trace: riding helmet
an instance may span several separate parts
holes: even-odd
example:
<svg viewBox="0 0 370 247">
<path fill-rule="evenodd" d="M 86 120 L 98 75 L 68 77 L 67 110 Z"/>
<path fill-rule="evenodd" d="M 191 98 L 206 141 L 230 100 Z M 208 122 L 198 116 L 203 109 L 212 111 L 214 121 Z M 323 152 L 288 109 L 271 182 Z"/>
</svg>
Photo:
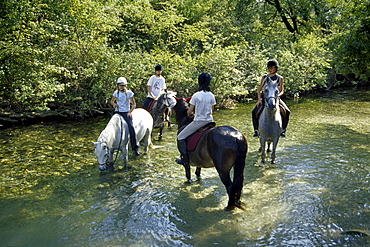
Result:
<svg viewBox="0 0 370 247">
<path fill-rule="evenodd" d="M 199 87 L 198 91 L 202 91 L 202 90 L 206 91 L 210 91 L 210 87 L 209 87 L 211 79 L 212 79 L 209 73 L 204 72 L 202 73 L 198 76 L 198 83 Z"/>
<path fill-rule="evenodd" d="M 155 71 L 162 71 L 162 66 L 159 64 L 155 66 Z"/>
<path fill-rule="evenodd" d="M 117 85 L 122 85 L 120 84 L 124 85 L 127 85 L 127 81 L 126 78 L 122 77 L 119 77 L 117 80 Z"/>
<path fill-rule="evenodd" d="M 275 59 L 270 59 L 267 64 L 267 68 L 271 67 L 275 67 L 278 68 L 279 66 L 279 64 L 277 60 Z"/>
</svg>

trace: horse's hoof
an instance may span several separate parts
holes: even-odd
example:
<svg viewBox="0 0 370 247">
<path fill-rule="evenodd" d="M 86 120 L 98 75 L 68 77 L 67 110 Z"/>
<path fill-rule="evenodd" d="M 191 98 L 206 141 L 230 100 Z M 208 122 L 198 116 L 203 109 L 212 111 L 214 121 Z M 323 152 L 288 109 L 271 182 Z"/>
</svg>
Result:
<svg viewBox="0 0 370 247">
<path fill-rule="evenodd" d="M 226 211 L 232 211 L 237 207 L 235 206 L 228 206 L 223 209 Z"/>
<path fill-rule="evenodd" d="M 189 179 L 183 183 L 186 184 L 187 184 L 187 185 L 192 183 L 192 181 L 193 180 Z"/>
</svg>

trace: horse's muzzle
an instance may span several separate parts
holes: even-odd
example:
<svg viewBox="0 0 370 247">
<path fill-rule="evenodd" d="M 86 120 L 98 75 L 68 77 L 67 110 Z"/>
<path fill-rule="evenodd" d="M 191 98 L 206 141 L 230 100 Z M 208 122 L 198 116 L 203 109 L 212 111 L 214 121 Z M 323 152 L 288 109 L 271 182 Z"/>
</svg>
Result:
<svg viewBox="0 0 370 247">
<path fill-rule="evenodd" d="M 107 168 L 106 164 L 101 165 L 100 163 L 99 165 L 99 170 L 101 171 L 105 171 Z"/>
</svg>

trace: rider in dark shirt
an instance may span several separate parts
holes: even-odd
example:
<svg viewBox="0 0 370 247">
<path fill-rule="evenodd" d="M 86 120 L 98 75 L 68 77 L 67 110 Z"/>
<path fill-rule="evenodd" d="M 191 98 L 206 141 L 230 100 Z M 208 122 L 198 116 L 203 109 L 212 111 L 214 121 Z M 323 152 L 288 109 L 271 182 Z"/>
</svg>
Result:
<svg viewBox="0 0 370 247">
<path fill-rule="evenodd" d="M 269 78 L 274 81 L 278 79 L 279 93 L 278 95 L 279 99 L 279 104 L 284 108 L 286 112 L 285 116 L 283 116 L 282 121 L 282 125 L 283 131 L 280 136 L 285 138 L 285 134 L 286 130 L 289 120 L 290 111 L 286 104 L 282 101 L 280 97 L 284 94 L 284 79 L 281 75 L 277 74 L 277 72 L 279 65 L 277 60 L 273 59 L 272 59 L 268 61 L 267 66 L 269 73 L 270 74 L 263 75 L 260 82 L 257 93 L 258 100 L 253 110 L 252 111 L 252 119 L 254 130 L 254 137 L 258 137 L 259 136 L 258 129 L 258 117 L 260 116 L 256 115 L 260 112 L 260 108 L 264 105 L 262 92 L 263 94 L 263 88 L 265 83 L 269 76 Z"/>
</svg>

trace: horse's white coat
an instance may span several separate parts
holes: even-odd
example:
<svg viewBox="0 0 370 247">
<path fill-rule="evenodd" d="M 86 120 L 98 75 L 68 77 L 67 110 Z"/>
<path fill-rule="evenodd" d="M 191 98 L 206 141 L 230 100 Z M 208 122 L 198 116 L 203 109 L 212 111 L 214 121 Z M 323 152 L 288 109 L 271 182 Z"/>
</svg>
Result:
<svg viewBox="0 0 370 247">
<path fill-rule="evenodd" d="M 112 160 L 113 152 L 119 149 L 122 153 L 123 158 L 126 165 L 128 159 L 128 155 L 129 133 L 126 122 L 123 117 L 118 114 L 114 114 L 103 131 L 101 133 L 96 142 L 92 142 L 95 146 L 94 154 L 97 158 L 98 162 L 100 166 L 100 170 L 105 170 L 107 163 L 109 164 Z M 138 143 L 141 141 L 144 143 L 144 151 L 147 152 L 150 144 L 151 146 L 151 136 L 153 125 L 153 119 L 149 112 L 140 108 L 138 108 L 132 111 L 132 120 L 136 135 L 136 139 Z M 119 142 L 121 137 L 121 143 Z M 120 147 L 117 146 L 120 144 Z"/>
<path fill-rule="evenodd" d="M 261 155 L 262 163 L 266 162 L 265 161 L 266 153 L 266 141 L 269 148 L 271 141 L 273 144 L 271 156 L 271 163 L 275 162 L 276 153 L 276 149 L 279 139 L 280 135 L 283 131 L 282 126 L 282 118 L 280 112 L 278 96 L 278 88 L 277 81 L 272 81 L 271 79 L 265 83 L 263 90 L 265 105 L 263 110 L 259 118 L 259 136 L 261 148 Z"/>
</svg>

